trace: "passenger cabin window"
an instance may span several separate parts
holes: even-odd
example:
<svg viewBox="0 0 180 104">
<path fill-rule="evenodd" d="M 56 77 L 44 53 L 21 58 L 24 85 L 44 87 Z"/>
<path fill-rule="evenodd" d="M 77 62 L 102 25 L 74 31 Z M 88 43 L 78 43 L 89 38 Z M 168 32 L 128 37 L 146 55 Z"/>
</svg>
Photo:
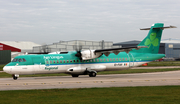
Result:
<svg viewBox="0 0 180 104">
<path fill-rule="evenodd" d="M 52 63 L 52 61 L 49 62 Z"/>
<path fill-rule="evenodd" d="M 115 61 L 114 57 L 113 60 L 114 61 Z"/>
<path fill-rule="evenodd" d="M 62 63 L 62 60 L 60 60 L 60 63 Z"/>
<path fill-rule="evenodd" d="M 124 61 L 124 58 L 122 58 L 122 61 Z"/>
<path fill-rule="evenodd" d="M 109 60 L 112 61 L 112 59 Z"/>
<path fill-rule="evenodd" d="M 106 61 L 105 58 L 104 61 Z"/>
<path fill-rule="evenodd" d="M 75 60 L 72 61 L 77 62 Z"/>
<path fill-rule="evenodd" d="M 116 61 L 118 61 L 118 58 L 116 58 Z"/>
<path fill-rule="evenodd" d="M 99 59 L 97 59 L 97 62 L 99 62 Z"/>
<path fill-rule="evenodd" d="M 121 58 L 118 59 L 121 61 Z"/>
<path fill-rule="evenodd" d="M 54 61 L 53 61 L 54 63 L 56 62 Z"/>
<path fill-rule="evenodd" d="M 127 61 L 127 58 L 124 59 Z"/>
<path fill-rule="evenodd" d="M 69 60 L 67 60 L 67 63 L 69 63 Z"/>
<path fill-rule="evenodd" d="M 106 60 L 109 61 L 109 59 Z"/>
<path fill-rule="evenodd" d="M 58 59 L 57 62 L 58 63 L 59 63 Z"/>
<path fill-rule="evenodd" d="M 102 59 L 99 60 L 102 62 Z"/>
</svg>

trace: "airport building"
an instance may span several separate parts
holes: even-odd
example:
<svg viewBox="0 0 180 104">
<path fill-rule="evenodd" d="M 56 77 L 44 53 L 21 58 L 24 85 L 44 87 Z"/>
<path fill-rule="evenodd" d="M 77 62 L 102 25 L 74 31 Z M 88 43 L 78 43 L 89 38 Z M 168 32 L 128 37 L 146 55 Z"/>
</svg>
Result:
<svg viewBox="0 0 180 104">
<path fill-rule="evenodd" d="M 33 47 L 36 46 L 41 46 L 41 45 L 28 41 L 0 41 L 0 50 L 11 50 L 11 52 L 32 52 Z"/>
<path fill-rule="evenodd" d="M 172 39 L 164 39 L 166 40 L 162 40 L 160 44 L 159 52 L 160 54 L 164 54 L 166 55 L 165 59 L 170 60 L 180 60 L 180 40 Z M 112 44 L 115 46 L 127 47 L 130 46 L 134 46 L 138 45 L 141 41 L 134 40 L 132 41 L 123 42 L 117 43 Z"/>
<path fill-rule="evenodd" d="M 45 45 L 33 47 L 33 52 L 55 52 L 59 51 L 63 52 L 70 51 L 74 51 L 80 49 L 86 50 L 87 49 L 95 50 L 96 49 L 100 49 L 115 48 L 122 47 L 120 46 L 113 46 L 113 42 L 111 41 L 103 41 L 105 40 L 99 41 L 93 41 L 77 40 L 73 40 L 71 41 L 59 41 L 59 42 L 47 45 Z"/>
<path fill-rule="evenodd" d="M 160 42 L 165 43 L 165 50 L 166 58 L 172 59 L 171 58 L 173 59 L 180 60 L 180 40 L 174 39 L 167 39 L 163 40 Z"/>
<path fill-rule="evenodd" d="M 8 53 L 6 52 L 7 50 L 11 51 L 10 57 L 13 58 L 18 55 L 19 55 L 20 51 L 21 53 L 26 52 L 32 52 L 34 46 L 39 46 L 41 45 L 28 41 L 0 41 L 0 48 L 1 54 L 2 56 L 6 54 L 4 53 Z M 2 60 L 2 57 L 1 58 Z"/>
</svg>

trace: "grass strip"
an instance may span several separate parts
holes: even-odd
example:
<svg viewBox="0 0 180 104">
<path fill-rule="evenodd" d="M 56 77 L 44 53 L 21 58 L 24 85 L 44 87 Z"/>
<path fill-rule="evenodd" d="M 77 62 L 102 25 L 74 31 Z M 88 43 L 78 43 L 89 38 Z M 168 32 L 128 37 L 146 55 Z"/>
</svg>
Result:
<svg viewBox="0 0 180 104">
<path fill-rule="evenodd" d="M 3 71 L 3 67 L 6 65 L 0 65 L 0 71 Z"/>
<path fill-rule="evenodd" d="M 151 87 L 131 87 L 101 88 L 88 88 L 68 89 L 55 89 L 35 90 L 25 90 L 5 91 L 0 91 L 0 103 L 5 104 L 25 104 L 23 103 L 30 104 L 36 104 L 43 103 L 50 104 L 54 103 L 69 104 L 75 103 L 82 104 L 110 104 L 179 104 L 180 100 L 180 86 L 155 86 Z"/>
</svg>

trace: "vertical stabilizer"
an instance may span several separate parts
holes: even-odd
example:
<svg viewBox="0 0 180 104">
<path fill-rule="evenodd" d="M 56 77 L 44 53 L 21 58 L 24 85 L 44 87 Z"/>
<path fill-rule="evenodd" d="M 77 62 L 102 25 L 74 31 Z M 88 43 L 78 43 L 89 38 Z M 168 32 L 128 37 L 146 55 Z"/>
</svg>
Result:
<svg viewBox="0 0 180 104">
<path fill-rule="evenodd" d="M 165 25 L 162 23 L 156 23 L 152 25 L 151 28 L 147 28 L 141 29 L 139 30 L 149 30 L 149 32 L 145 39 L 143 40 L 142 41 L 142 42 L 137 45 L 140 46 L 147 46 L 147 48 L 142 48 L 138 50 L 135 50 L 142 53 L 158 53 L 161 39 L 162 33 L 163 30 L 167 28 L 176 28 L 175 26 L 171 26 L 163 27 Z"/>
<path fill-rule="evenodd" d="M 146 53 L 158 53 L 161 39 L 163 29 L 162 29 L 164 25 L 163 23 L 156 23 L 152 25 L 147 36 L 146 37 L 140 44 L 137 45 L 140 46 L 146 46 L 149 48 L 143 48 L 138 51 L 140 51 Z M 147 30 L 148 28 L 144 29 L 140 29 L 143 30 Z"/>
</svg>

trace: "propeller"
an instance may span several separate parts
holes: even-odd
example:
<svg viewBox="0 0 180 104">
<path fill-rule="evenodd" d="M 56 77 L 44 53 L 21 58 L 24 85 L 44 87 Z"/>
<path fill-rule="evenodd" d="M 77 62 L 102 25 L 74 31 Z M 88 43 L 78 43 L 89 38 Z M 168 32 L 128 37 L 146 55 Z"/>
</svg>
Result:
<svg viewBox="0 0 180 104">
<path fill-rule="evenodd" d="M 77 40 L 76 42 L 75 49 L 77 53 L 76 52 L 75 56 L 80 58 L 81 61 L 82 59 L 82 53 L 81 55 L 82 48 L 82 44 L 81 46 Z"/>
</svg>

